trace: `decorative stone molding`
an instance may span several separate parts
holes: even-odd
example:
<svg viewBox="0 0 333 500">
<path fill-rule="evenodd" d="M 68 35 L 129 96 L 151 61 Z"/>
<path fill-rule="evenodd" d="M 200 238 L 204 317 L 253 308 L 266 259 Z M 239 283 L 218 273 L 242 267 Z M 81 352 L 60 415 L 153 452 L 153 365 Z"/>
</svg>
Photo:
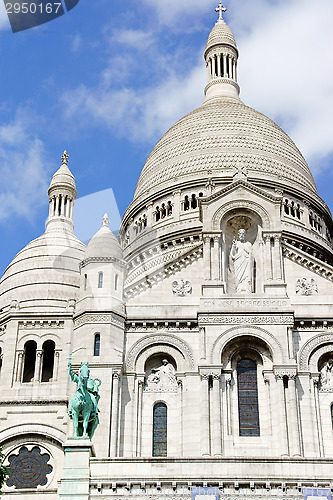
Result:
<svg viewBox="0 0 333 500">
<path fill-rule="evenodd" d="M 126 263 L 122 260 L 120 260 L 114 257 L 91 257 L 87 259 L 86 259 L 81 262 L 79 268 L 80 266 L 80 270 L 89 264 L 94 263 L 115 263 L 125 268 L 126 267 Z"/>
<path fill-rule="evenodd" d="M 203 316 L 199 315 L 199 325 L 204 324 L 228 324 L 246 325 L 273 324 L 278 324 L 292 326 L 294 325 L 294 319 L 292 315 L 213 315 Z"/>
<path fill-rule="evenodd" d="M 206 85 L 204 90 L 205 94 L 206 94 L 209 89 L 216 84 L 227 84 L 231 85 L 239 92 L 240 92 L 240 88 L 237 82 L 236 83 L 233 79 L 225 77 L 218 77 L 209 81 Z"/>
<path fill-rule="evenodd" d="M 284 240 L 282 245 L 283 247 L 283 255 L 290 260 L 315 273 L 332 282 L 333 280 L 333 267 L 328 264 L 323 262 L 311 255 L 289 244 Z"/>
<path fill-rule="evenodd" d="M 246 336 L 250 336 L 254 338 L 257 338 L 265 342 L 272 354 L 273 362 L 284 362 L 285 358 L 284 350 L 280 342 L 276 338 L 276 337 L 266 330 L 262 328 L 254 326 L 235 326 L 225 331 L 217 338 L 212 347 L 210 356 L 211 362 L 216 364 L 220 362 L 222 358 L 222 354 L 225 348 L 230 341 L 239 337 Z"/>
<path fill-rule="evenodd" d="M 78 328 L 84 324 L 111 324 L 117 327 L 124 328 L 124 318 L 113 313 L 84 313 L 73 320 L 75 324 L 74 328 Z"/>
<path fill-rule="evenodd" d="M 64 328 L 64 321 L 62 320 L 23 320 L 18 322 L 18 326 L 19 330 L 38 329 L 57 329 Z"/>
<path fill-rule="evenodd" d="M 317 336 L 309 340 L 304 344 L 300 350 L 298 358 L 299 362 L 299 367 L 300 371 L 307 371 L 309 368 L 309 361 L 311 354 L 320 344 L 324 344 L 329 342 L 333 345 L 333 331 L 329 333 L 324 333 Z"/>
<path fill-rule="evenodd" d="M 189 331 L 198 331 L 198 323 L 191 321 L 160 321 L 162 320 L 153 322 L 137 321 L 127 322 L 125 330 L 128 333 L 132 333 L 151 332 L 155 333 L 159 330 L 164 332 L 166 331 L 170 332 Z"/>
<path fill-rule="evenodd" d="M 165 278 L 174 274 L 180 270 L 190 265 L 195 261 L 202 257 L 203 251 L 201 244 L 186 254 L 184 254 L 174 261 L 168 263 L 164 263 L 163 267 L 158 269 L 157 270 L 145 275 L 141 280 L 134 284 L 134 283 L 127 287 L 124 293 L 124 295 L 127 299 L 135 296 L 141 293 L 156 284 L 164 280 Z"/>
<path fill-rule="evenodd" d="M 195 369 L 194 368 L 194 357 L 192 351 L 186 342 L 180 339 L 173 335 L 158 335 L 144 337 L 136 342 L 131 348 L 127 356 L 126 365 L 126 369 L 131 372 L 135 370 L 136 361 L 140 353 L 149 346 L 151 346 L 154 344 L 159 344 L 159 351 L 163 353 L 163 344 L 169 345 L 179 350 L 182 354 L 186 360 L 191 370 Z"/>
<path fill-rule="evenodd" d="M 273 369 L 274 374 L 277 379 L 280 379 L 286 376 L 290 379 L 295 379 L 297 374 L 297 368 L 293 366 L 274 366 Z"/>
<path fill-rule="evenodd" d="M 309 364 L 308 362 L 310 372 L 317 372 L 318 370 L 318 363 L 321 357 L 326 354 L 331 353 L 333 353 L 333 335 L 332 336 L 332 343 L 324 345 L 318 349 L 316 349 L 314 353 L 309 357 Z"/>
<path fill-rule="evenodd" d="M 188 296 L 192 294 L 192 285 L 190 281 L 186 281 L 182 279 L 181 280 L 177 280 L 172 283 L 172 290 L 173 294 L 181 297 Z"/>
</svg>

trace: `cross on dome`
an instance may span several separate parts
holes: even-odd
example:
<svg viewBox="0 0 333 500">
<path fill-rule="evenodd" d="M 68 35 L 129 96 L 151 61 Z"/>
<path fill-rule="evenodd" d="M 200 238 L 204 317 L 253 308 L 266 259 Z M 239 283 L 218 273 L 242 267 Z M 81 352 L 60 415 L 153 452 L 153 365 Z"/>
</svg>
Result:
<svg viewBox="0 0 333 500">
<path fill-rule="evenodd" d="M 227 10 L 222 4 L 221 0 L 219 4 L 219 6 L 214 10 L 217 12 L 219 12 L 219 20 L 223 20 L 223 12 L 226 12 Z"/>
<path fill-rule="evenodd" d="M 67 165 L 68 164 L 69 156 L 66 150 L 65 150 L 62 156 L 61 157 L 62 163 L 63 165 Z"/>
<path fill-rule="evenodd" d="M 102 220 L 102 225 L 108 227 L 109 221 L 108 215 L 105 213 Z"/>
</svg>

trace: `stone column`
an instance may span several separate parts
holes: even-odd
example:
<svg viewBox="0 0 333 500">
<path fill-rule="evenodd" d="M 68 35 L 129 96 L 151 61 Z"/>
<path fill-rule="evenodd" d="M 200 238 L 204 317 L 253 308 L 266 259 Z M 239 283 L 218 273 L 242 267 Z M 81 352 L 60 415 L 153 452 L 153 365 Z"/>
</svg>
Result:
<svg viewBox="0 0 333 500">
<path fill-rule="evenodd" d="M 211 275 L 210 258 L 210 244 L 211 238 L 208 236 L 204 236 L 203 239 L 204 243 L 203 254 L 204 274 L 206 280 L 209 280 Z"/>
<path fill-rule="evenodd" d="M 216 68 L 216 57 L 214 54 L 212 57 L 212 78 L 214 79 L 216 75 L 215 76 Z"/>
<path fill-rule="evenodd" d="M 56 350 L 55 353 L 54 370 L 53 380 L 56 381 L 58 380 L 59 376 L 59 365 L 60 355 L 60 351 Z"/>
<path fill-rule="evenodd" d="M 223 54 L 223 68 L 224 72 L 223 76 L 226 77 L 227 75 L 227 55 L 225 54 Z"/>
<path fill-rule="evenodd" d="M 181 192 L 182 191 L 178 190 L 173 193 L 174 198 L 173 213 L 175 220 L 179 220 L 180 216 L 181 206 Z"/>
<path fill-rule="evenodd" d="M 64 214 L 64 207 L 65 197 L 63 196 L 61 196 L 61 200 L 60 215 L 63 216 Z"/>
<path fill-rule="evenodd" d="M 119 370 L 113 372 L 112 381 L 112 397 L 111 420 L 111 425 L 110 448 L 110 457 L 117 457 L 118 429 L 118 425 L 119 403 L 119 385 L 121 374 Z"/>
<path fill-rule="evenodd" d="M 304 453 L 305 456 L 309 456 L 311 457 L 318 456 L 319 452 L 319 446 L 318 441 L 316 435 L 316 421 L 314 413 L 315 405 L 314 401 L 312 397 L 311 386 L 312 381 L 311 381 L 309 373 L 298 373 L 299 380 L 300 380 L 303 391 L 303 395 L 300 403 L 301 407 L 303 434 L 305 438 L 303 441 Z"/>
<path fill-rule="evenodd" d="M 183 403 L 183 381 L 180 379 L 177 380 L 178 390 L 179 414 L 179 423 L 180 427 L 179 431 L 180 437 L 180 447 L 179 452 L 181 457 L 183 456 L 184 452 L 184 444 L 183 427 L 184 417 L 183 412 L 184 414 Z"/>
<path fill-rule="evenodd" d="M 281 455 L 285 457 L 289 455 L 289 451 L 288 442 L 286 410 L 285 393 L 283 375 L 282 373 L 275 373 L 276 379 L 277 390 L 278 400 L 278 406 L 280 414 L 280 419 L 279 417 L 280 425 L 280 431 L 279 435 Z"/>
<path fill-rule="evenodd" d="M 213 241 L 214 239 L 214 245 L 212 255 L 212 279 L 215 280 L 219 280 L 220 278 L 219 254 L 220 244 L 220 236 L 214 236 Z"/>
<path fill-rule="evenodd" d="M 206 66 L 206 68 L 207 82 L 211 81 L 210 80 L 210 60 L 208 60 Z"/>
<path fill-rule="evenodd" d="M 74 200 L 71 200 L 70 213 L 70 218 L 73 219 L 73 214 L 74 204 Z"/>
<path fill-rule="evenodd" d="M 295 382 L 296 374 L 291 374 L 288 378 L 289 407 L 289 416 L 288 420 L 289 422 L 290 446 L 292 456 L 301 456 L 300 435 L 299 431 L 298 416 L 297 404 L 296 391 L 296 384 Z"/>
<path fill-rule="evenodd" d="M 59 195 L 57 195 L 56 198 L 55 212 L 54 215 L 58 215 L 59 209 L 59 201 L 60 203 Z"/>
<path fill-rule="evenodd" d="M 41 382 L 41 374 L 43 358 L 43 351 L 41 350 L 37 350 L 36 353 L 36 364 L 35 369 L 34 380 L 37 382 Z"/>
<path fill-rule="evenodd" d="M 137 412 L 137 430 L 136 451 L 136 456 L 140 457 L 141 456 L 142 448 L 141 450 L 142 442 L 142 436 L 141 438 L 142 430 L 142 404 L 143 394 L 144 380 L 139 378 L 138 383 L 138 391 Z"/>
<path fill-rule="evenodd" d="M 226 431 L 227 435 L 232 435 L 231 403 L 231 387 L 232 375 L 228 372 L 224 372 L 221 379 L 222 385 L 222 393 L 224 397 L 223 402 L 223 407 L 225 407 L 224 414 L 224 419 L 226 427 Z"/>
<path fill-rule="evenodd" d="M 320 457 L 324 457 L 324 452 L 323 437 L 321 419 L 320 409 L 319 394 L 319 375 L 317 376 L 312 376 L 313 381 L 314 395 L 315 403 L 316 423 L 318 439 L 319 447 L 319 451 Z"/>
<path fill-rule="evenodd" d="M 270 280 L 273 278 L 272 269 L 272 265 L 271 244 L 271 239 L 270 235 L 264 235 L 263 238 L 264 242 L 264 246 L 265 266 L 265 276 L 266 280 Z"/>
<path fill-rule="evenodd" d="M 204 373 L 200 373 L 201 379 L 201 450 L 202 456 L 210 456 L 209 435 L 210 435 L 209 428 L 209 375 Z"/>
<path fill-rule="evenodd" d="M 152 227 L 153 221 L 153 205 L 151 201 L 150 203 L 148 203 L 146 207 L 147 211 L 147 227 L 150 228 Z"/>
<path fill-rule="evenodd" d="M 218 54 L 217 57 L 217 75 L 219 79 L 221 76 L 221 54 Z"/>
<path fill-rule="evenodd" d="M 273 274 L 273 279 L 282 279 L 281 257 L 280 244 L 280 235 L 274 235 L 274 245 L 272 254 Z"/>
<path fill-rule="evenodd" d="M 213 401 L 212 409 L 213 407 L 213 414 L 211 419 L 212 429 L 212 455 L 220 457 L 222 456 L 222 437 L 221 428 L 222 430 L 221 419 L 220 404 L 221 400 L 220 395 L 220 373 L 213 373 L 213 389 L 212 393 Z"/>
<path fill-rule="evenodd" d="M 22 380 L 23 359 L 24 357 L 24 350 L 20 350 L 22 351 L 17 351 L 17 367 L 15 380 L 18 382 L 21 382 Z"/>
<path fill-rule="evenodd" d="M 232 77 L 232 63 L 231 56 L 229 56 L 228 59 L 229 76 L 230 80 Z"/>
</svg>

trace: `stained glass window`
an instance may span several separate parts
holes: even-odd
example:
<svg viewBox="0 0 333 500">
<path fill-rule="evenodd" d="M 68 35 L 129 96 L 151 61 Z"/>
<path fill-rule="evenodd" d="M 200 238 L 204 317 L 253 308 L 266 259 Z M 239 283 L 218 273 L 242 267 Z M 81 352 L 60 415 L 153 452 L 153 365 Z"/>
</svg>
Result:
<svg viewBox="0 0 333 500">
<path fill-rule="evenodd" d="M 153 409 L 153 448 L 152 455 L 162 457 L 167 456 L 167 406 L 163 403 L 156 403 Z"/>
<path fill-rule="evenodd" d="M 98 333 L 96 333 L 94 339 L 94 356 L 100 356 L 100 334 Z"/>
<path fill-rule="evenodd" d="M 257 378 L 257 364 L 253 361 L 248 359 L 244 359 L 238 362 L 237 367 L 238 402 L 239 416 L 239 436 L 260 436 L 258 399 Z"/>
<path fill-rule="evenodd" d="M 8 459 L 10 467 L 9 477 L 7 481 L 7 487 L 15 486 L 16 489 L 29 488 L 37 488 L 38 485 L 45 486 L 48 480 L 47 475 L 52 472 L 53 468 L 48 462 L 50 459 L 50 455 L 46 453 L 41 454 L 41 450 L 39 446 L 35 446 L 29 451 L 27 447 L 24 446 L 20 448 L 19 453 L 10 455 Z"/>
</svg>

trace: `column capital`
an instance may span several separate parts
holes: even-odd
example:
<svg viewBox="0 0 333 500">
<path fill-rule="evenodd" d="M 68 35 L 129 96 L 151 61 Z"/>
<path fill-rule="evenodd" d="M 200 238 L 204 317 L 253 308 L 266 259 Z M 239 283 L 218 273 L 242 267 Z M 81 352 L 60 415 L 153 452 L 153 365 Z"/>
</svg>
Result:
<svg viewBox="0 0 333 500">
<path fill-rule="evenodd" d="M 286 376 L 289 379 L 295 379 L 297 374 L 297 368 L 293 366 L 276 366 L 272 369 L 274 369 L 274 374 L 276 378 L 277 379 L 281 379 Z"/>
<path fill-rule="evenodd" d="M 121 373 L 121 370 L 117 369 L 116 369 L 112 371 L 113 378 L 118 379 L 120 379 L 122 371 Z"/>
</svg>

